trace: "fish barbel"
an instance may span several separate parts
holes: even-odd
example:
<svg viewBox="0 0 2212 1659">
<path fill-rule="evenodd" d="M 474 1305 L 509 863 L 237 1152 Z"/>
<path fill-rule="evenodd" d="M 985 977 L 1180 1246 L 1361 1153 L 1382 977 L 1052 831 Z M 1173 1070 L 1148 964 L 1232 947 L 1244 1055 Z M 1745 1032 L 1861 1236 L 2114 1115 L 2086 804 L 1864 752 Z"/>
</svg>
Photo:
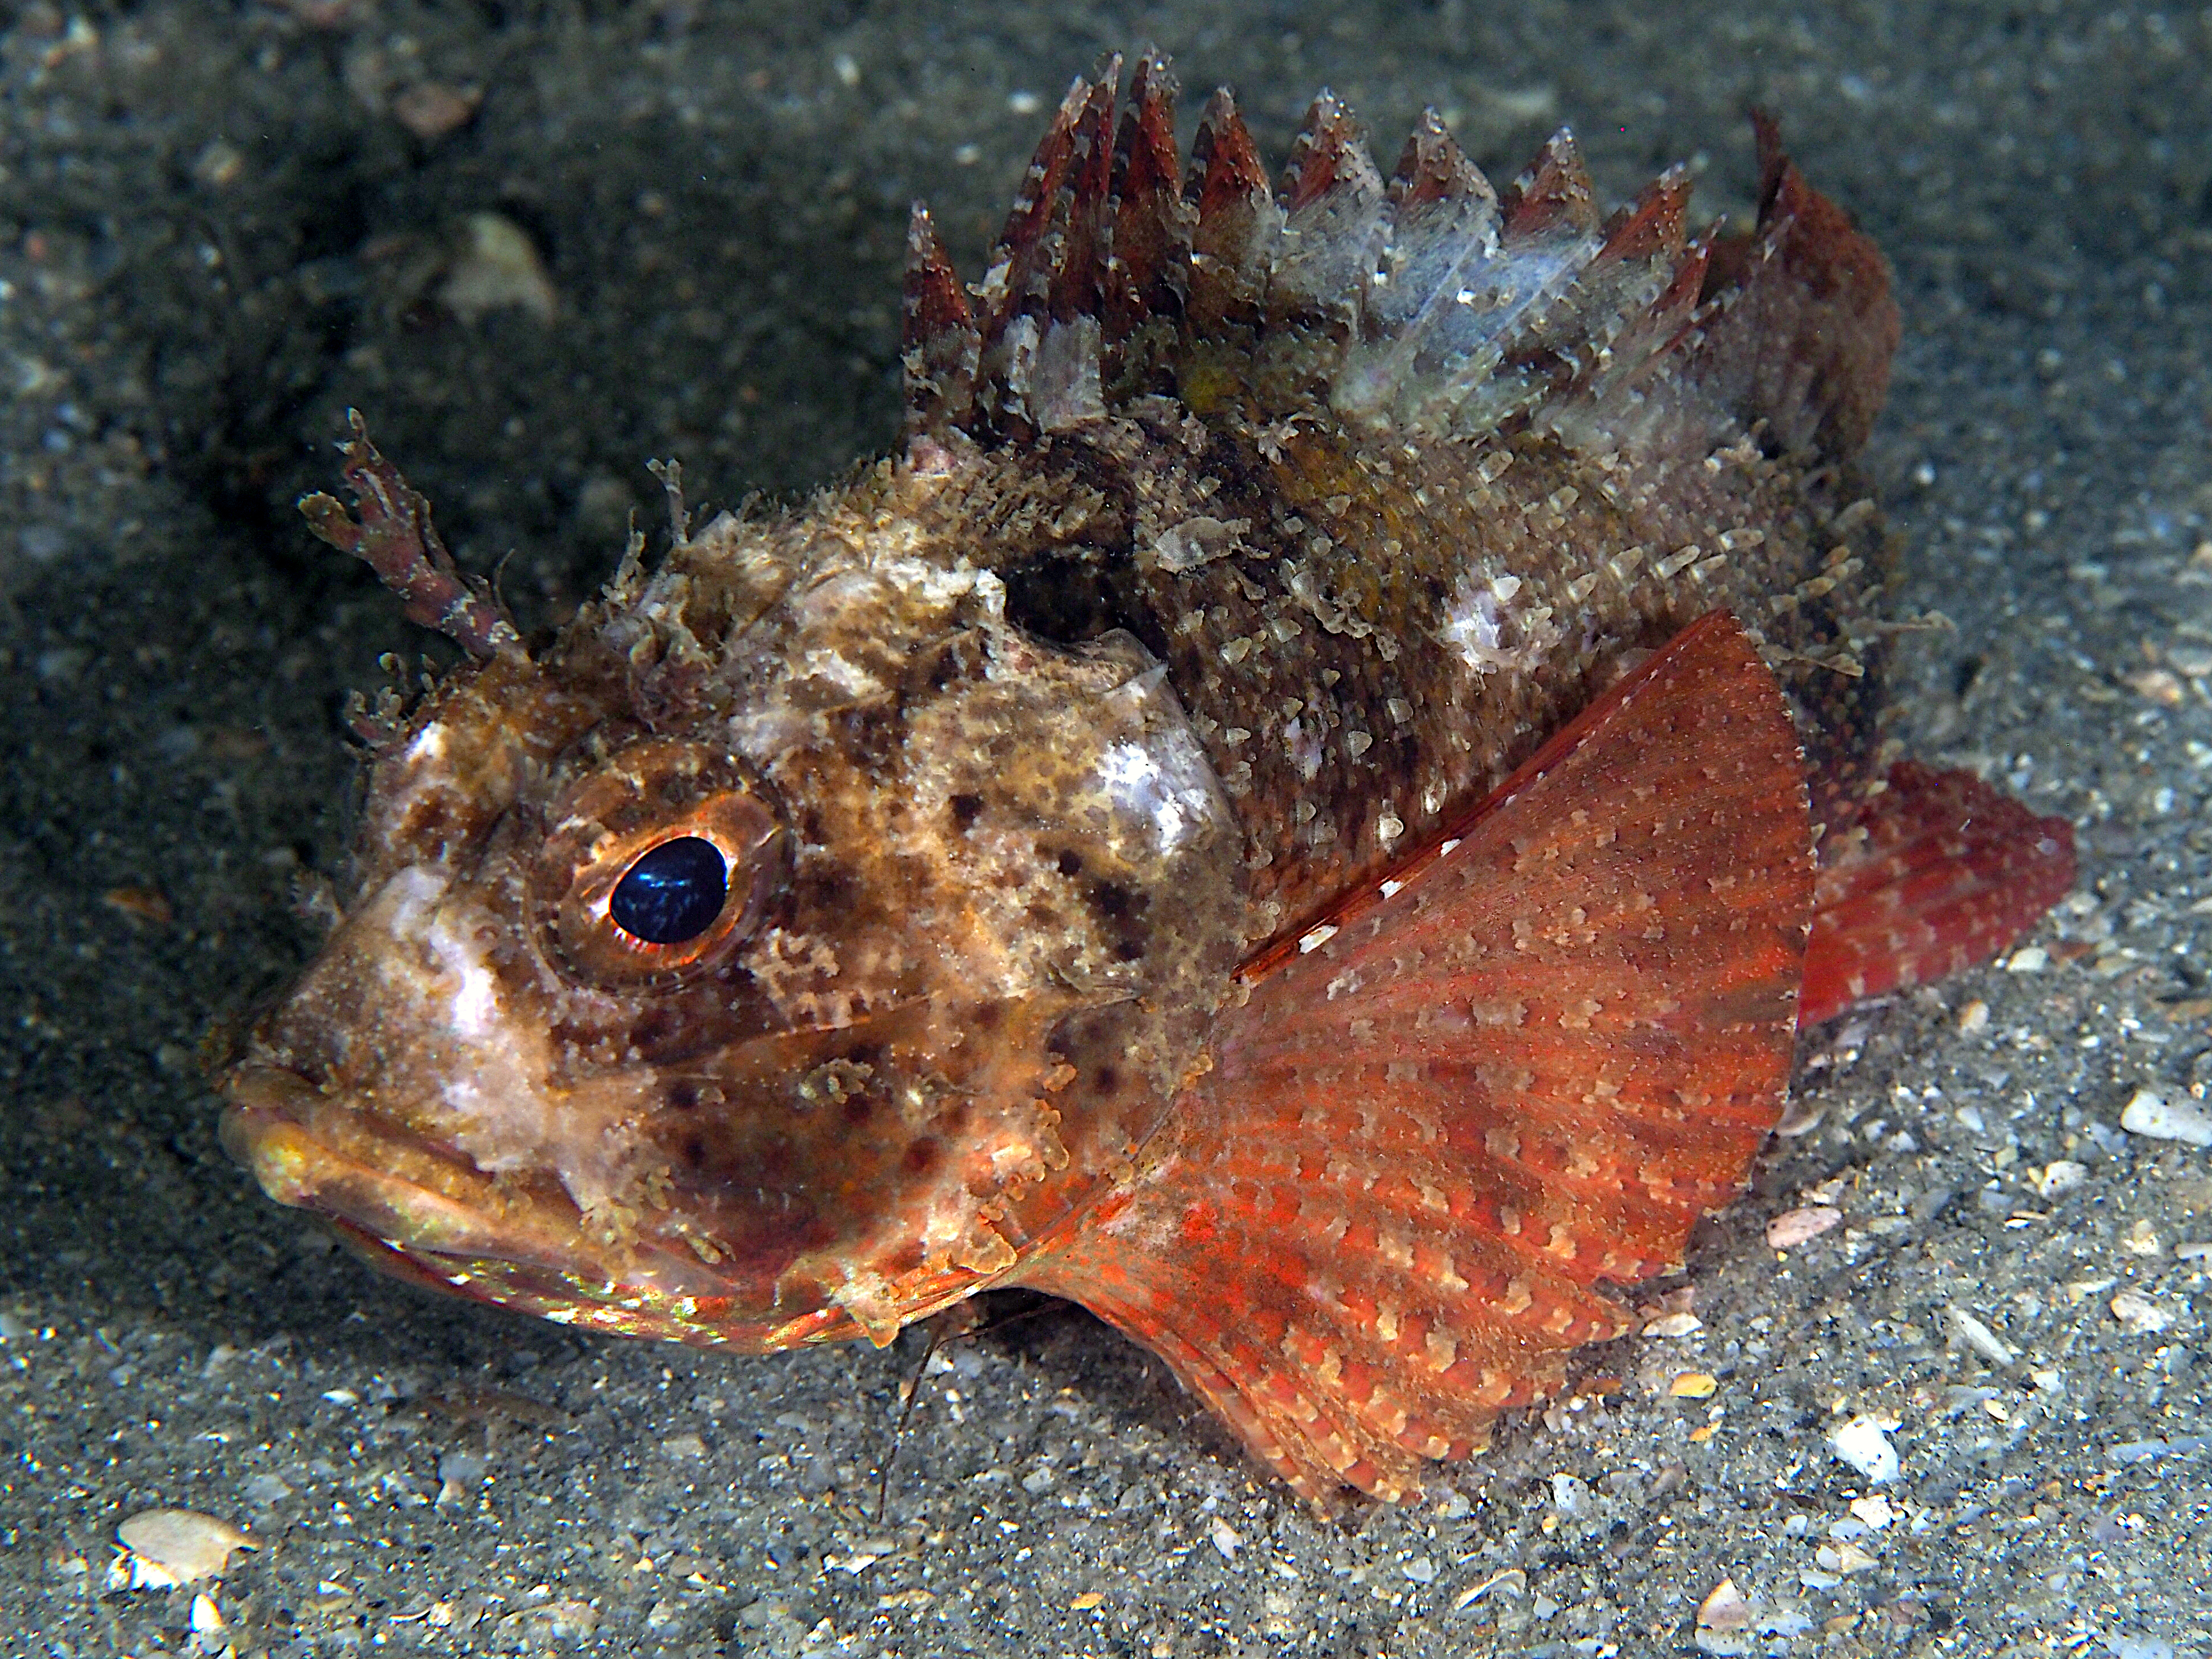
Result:
<svg viewBox="0 0 2212 1659">
<path fill-rule="evenodd" d="M 2071 836 L 1969 776 L 1887 763 L 1879 737 L 1892 542 L 1850 464 L 1881 405 L 1899 324 L 1881 255 L 1759 131 L 1763 190 L 1750 231 L 1690 233 L 1680 169 L 1607 218 L 1565 131 L 1498 191 L 1428 116 L 1386 180 L 1344 108 L 1323 94 L 1273 188 L 1225 92 L 1178 156 L 1164 63 L 1075 83 L 1042 143 L 981 284 L 963 286 L 917 208 L 905 285 L 903 448 L 794 510 L 687 520 L 654 569 L 632 547 L 609 587 L 552 639 L 527 643 L 439 543 L 426 506 L 356 426 L 343 458 L 359 519 L 325 495 L 302 503 L 318 534 L 360 556 L 471 659 L 420 698 L 360 717 L 372 765 L 343 915 L 316 959 L 223 1066 L 226 1142 L 276 1199 L 321 1212 L 374 1261 L 414 1281 L 589 1328 L 759 1352 L 897 1330 L 981 1290 L 1023 1285 L 1081 1302 L 1162 1356 L 1267 1465 L 1313 1503 L 1416 1492 L 1423 1461 L 1468 1455 L 1498 1414 L 1558 1387 L 1571 1349 L 1630 1328 L 1606 1288 L 1677 1269 L 1692 1224 L 1736 1194 L 1783 1103 L 1799 1026 L 2000 951 L 2071 884 Z"/>
</svg>

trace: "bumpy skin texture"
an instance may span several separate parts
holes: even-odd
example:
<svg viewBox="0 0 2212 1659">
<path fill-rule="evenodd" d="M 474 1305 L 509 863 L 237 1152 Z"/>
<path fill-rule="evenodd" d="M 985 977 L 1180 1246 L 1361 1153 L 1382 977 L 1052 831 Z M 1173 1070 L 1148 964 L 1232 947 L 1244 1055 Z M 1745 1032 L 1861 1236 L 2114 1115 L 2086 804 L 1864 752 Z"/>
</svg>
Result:
<svg viewBox="0 0 2212 1659">
<path fill-rule="evenodd" d="M 960 558 L 971 520 L 945 479 L 885 468 L 802 518 L 769 528 L 718 519 L 647 580 L 632 571 L 535 662 L 503 652 L 441 687 L 377 757 L 358 857 L 358 892 L 337 932 L 232 1077 L 234 1137 L 273 1191 L 315 1202 L 468 1290 L 607 1328 L 762 1349 L 860 1332 L 887 1341 L 901 1322 L 1003 1274 L 1021 1245 L 1079 1204 L 1158 1124 L 1229 982 L 1242 916 L 1233 818 L 1164 678 L 1125 636 L 1054 647 L 1005 624 L 998 579 Z M 634 945 L 577 890 L 669 836 L 704 834 L 726 846 L 735 872 L 723 931 L 681 965 Z"/>
<path fill-rule="evenodd" d="M 277 1199 L 319 1210 L 394 1273 L 597 1328 L 760 1350 L 896 1329 L 993 1284 L 1024 1282 L 1079 1298 L 1157 1349 L 1302 1494 L 1409 1494 L 1422 1458 L 1467 1453 L 1498 1412 L 1557 1384 L 1566 1349 L 1623 1328 L 1620 1306 L 1591 1287 L 1674 1267 L 1694 1219 L 1735 1193 L 1783 1097 L 1801 979 L 1833 1006 L 2002 946 L 2071 879 L 2063 827 L 1990 810 L 1984 786 L 1874 771 L 1885 539 L 1847 465 L 1879 405 L 1897 324 L 1880 257 L 1761 135 L 1766 184 L 1751 235 L 1689 240 L 1679 173 L 1604 222 L 1565 133 L 1501 197 L 1429 119 L 1386 184 L 1334 100 L 1319 100 L 1278 193 L 1224 94 L 1210 104 L 1186 170 L 1175 152 L 1165 68 L 1146 59 L 1117 123 L 1115 85 L 1078 82 L 1046 137 L 983 283 L 963 289 L 917 211 L 906 287 L 907 447 L 795 513 L 687 525 L 650 576 L 632 551 L 605 596 L 533 654 L 444 555 L 424 505 L 357 431 L 346 460 L 362 521 L 319 496 L 309 518 L 477 658 L 420 702 L 358 722 L 375 750 L 352 895 L 324 952 L 224 1071 L 227 1142 Z M 679 837 L 712 848 L 720 902 L 658 941 L 628 931 L 613 900 L 641 856 Z M 1844 926 L 1815 918 L 1815 840 Z"/>
</svg>

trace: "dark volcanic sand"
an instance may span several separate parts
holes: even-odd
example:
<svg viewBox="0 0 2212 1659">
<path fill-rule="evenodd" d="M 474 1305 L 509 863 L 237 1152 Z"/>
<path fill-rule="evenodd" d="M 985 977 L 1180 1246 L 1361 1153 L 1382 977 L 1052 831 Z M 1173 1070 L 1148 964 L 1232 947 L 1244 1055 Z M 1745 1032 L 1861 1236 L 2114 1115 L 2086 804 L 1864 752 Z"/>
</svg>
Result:
<svg viewBox="0 0 2212 1659">
<path fill-rule="evenodd" d="M 192 1594 L 114 1586 L 109 1540 L 124 1516 L 173 1504 L 248 1526 L 264 1545 L 209 1591 L 239 1650 L 1096 1655 L 1609 1653 L 2207 1654 L 2209 1152 L 2118 1127 L 2139 1087 L 2182 1103 L 2208 1079 L 2212 631 L 2212 14 L 2033 3 L 1820 7 L 1494 6 L 503 6 L 149 4 L 17 8 L 0 46 L 0 699 L 9 714 L 0 791 L 0 1651 L 143 1655 L 188 1644 Z M 1749 105 L 1778 110 L 1808 175 L 1860 216 L 1894 260 L 1907 331 L 1870 463 L 1910 550 L 1909 602 L 1948 620 L 1911 639 L 1907 734 L 1923 757 L 1978 769 L 2081 826 L 2081 892 L 2037 938 L 2041 971 L 1984 971 L 1858 1016 L 1814 1043 L 1801 1102 L 1821 1121 L 1763 1159 L 1753 1194 L 1692 1253 L 1696 1334 L 1632 1340 L 1585 1357 L 1620 1390 L 1516 1424 L 1421 1506 L 1320 1524 L 1252 1470 L 1153 1362 L 1078 1312 L 1054 1310 L 954 1349 L 923 1383 L 879 1522 L 874 1474 L 920 1344 L 741 1362 L 612 1341 L 430 1300 L 373 1278 L 227 1164 L 194 1051 L 311 949 L 289 894 L 339 861 L 352 774 L 336 713 L 385 652 L 425 648 L 363 570 L 310 543 L 289 503 L 331 479 L 343 410 L 359 404 L 479 569 L 512 550 L 504 589 L 527 620 L 558 616 L 611 569 L 629 511 L 659 516 L 647 457 L 680 456 L 696 498 L 803 490 L 892 439 L 897 265 L 908 201 L 926 195 L 971 275 L 1052 103 L 1101 51 L 1153 39 L 1176 54 L 1188 131 L 1205 88 L 1232 82 L 1271 155 L 1323 82 L 1364 114 L 1386 160 L 1425 101 L 1501 177 L 1571 119 L 1609 198 L 1694 157 L 1707 209 L 1749 204 Z M 476 215 L 533 245 L 550 289 L 463 319 L 452 286 Z M 1892 1419 L 1903 1470 L 1879 1505 L 1826 1436 L 1854 1414 Z M 1826 1197 L 1844 1224 L 1780 1258 L 1761 1236 L 1771 1217 Z M 1698 1632 L 1698 1603 L 1730 1577 L 1752 1604 L 1747 1630 Z M 1717 1379 L 1709 1399 L 1669 1393 L 1681 1372 Z"/>
</svg>

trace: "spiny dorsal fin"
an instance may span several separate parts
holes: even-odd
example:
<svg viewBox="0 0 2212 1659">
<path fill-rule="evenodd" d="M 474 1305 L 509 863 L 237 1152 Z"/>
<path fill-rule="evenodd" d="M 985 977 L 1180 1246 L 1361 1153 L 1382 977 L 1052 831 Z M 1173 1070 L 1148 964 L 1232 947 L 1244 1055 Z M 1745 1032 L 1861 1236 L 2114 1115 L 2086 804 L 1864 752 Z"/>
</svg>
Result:
<svg viewBox="0 0 2212 1659">
<path fill-rule="evenodd" d="M 1324 90 L 1314 101 L 1291 149 L 1279 191 L 1285 216 L 1282 245 L 1268 286 L 1267 309 L 1271 323 L 1292 325 L 1322 321 L 1347 331 L 1374 272 L 1388 228 L 1388 203 L 1382 182 L 1356 121 L 1336 97 Z"/>
<path fill-rule="evenodd" d="M 1174 390 L 1172 342 L 1182 315 L 1188 281 L 1194 209 L 1184 202 L 1173 126 L 1175 82 L 1164 63 L 1148 50 L 1139 57 L 1116 139 L 1113 161 L 1111 240 L 1103 283 L 1102 319 L 1107 359 L 1103 376 L 1109 394 L 1121 396 Z"/>
<path fill-rule="evenodd" d="M 1032 158 L 976 297 L 981 307 L 976 424 L 1010 436 L 1072 426 L 1106 413 L 1099 383 L 1097 264 L 1102 240 L 1097 222 L 1105 195 L 1103 169 L 1091 165 L 1107 144 L 1118 58 L 1098 88 L 1079 76 L 1072 85 Z"/>
<path fill-rule="evenodd" d="M 1758 225 L 1751 238 L 1717 243 L 1705 296 L 1715 307 L 1687 372 L 1709 395 L 1747 422 L 1767 422 L 1769 448 L 1812 448 L 1832 458 L 1850 455 L 1863 443 L 1886 395 L 1890 362 L 1902 331 L 1900 316 L 1890 293 L 1887 263 L 1873 242 L 1853 227 L 1847 215 L 1813 188 L 1781 149 L 1778 126 L 1770 115 L 1753 113 L 1764 182 Z"/>
<path fill-rule="evenodd" d="M 1547 141 L 1528 168 L 1514 181 L 1504 201 L 1506 232 L 1509 238 L 1533 237 L 1560 231 L 1580 236 L 1596 229 L 1600 218 L 1594 186 L 1571 129 L 1564 125 Z"/>
<path fill-rule="evenodd" d="M 1276 191 L 1226 90 L 1210 100 L 1176 190 L 1170 79 L 1164 60 L 1146 53 L 1116 128 L 1118 59 L 1071 88 L 1038 147 L 975 299 L 975 360 L 963 400 L 966 342 L 933 244 L 917 241 L 908 277 L 910 429 L 997 440 L 1079 427 L 1139 394 L 1175 392 L 1197 413 L 1272 421 L 1326 406 L 1352 427 L 1474 441 L 1524 422 L 1545 426 L 1577 443 L 1690 450 L 1754 428 L 1771 449 L 1846 453 L 1862 441 L 1881 398 L 1898 329 L 1881 257 L 1782 156 L 1771 124 L 1761 118 L 1762 207 L 1752 237 L 1689 239 L 1687 173 L 1673 169 L 1604 222 L 1574 134 L 1562 127 L 1501 198 L 1431 113 L 1424 116 L 1386 185 L 1347 109 L 1327 92 L 1315 100 Z"/>
<path fill-rule="evenodd" d="M 902 361 L 909 434 L 938 434 L 964 426 L 969 417 L 980 339 L 963 289 L 938 238 L 927 209 L 916 203 L 910 217 L 902 297 Z"/>
<path fill-rule="evenodd" d="M 1495 192 L 1486 178 L 1464 155 L 1433 106 L 1425 108 L 1403 149 L 1389 187 L 1396 223 L 1401 231 L 1425 216 L 1422 210 L 1437 204 L 1449 204 L 1472 198 L 1486 198 L 1495 206 Z"/>
<path fill-rule="evenodd" d="M 1222 88 L 1209 100 L 1193 143 L 1185 195 L 1195 206 L 1188 313 L 1189 331 L 1200 338 L 1216 336 L 1228 325 L 1255 322 L 1280 235 L 1284 216 L 1269 187 L 1255 148 L 1228 90 Z"/>
</svg>

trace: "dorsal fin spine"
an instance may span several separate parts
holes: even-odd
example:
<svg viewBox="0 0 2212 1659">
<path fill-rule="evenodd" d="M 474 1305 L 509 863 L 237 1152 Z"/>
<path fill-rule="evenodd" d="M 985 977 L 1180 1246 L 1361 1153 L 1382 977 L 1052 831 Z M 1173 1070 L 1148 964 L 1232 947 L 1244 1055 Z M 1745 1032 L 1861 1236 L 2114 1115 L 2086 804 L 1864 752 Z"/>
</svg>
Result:
<svg viewBox="0 0 2212 1659">
<path fill-rule="evenodd" d="M 1143 53 L 1116 125 L 1117 59 L 1071 88 L 1036 151 L 975 298 L 974 363 L 933 237 L 909 254 L 909 428 L 998 440 L 1079 426 L 1144 392 L 1176 392 L 1201 416 L 1230 408 L 1266 422 L 1327 404 L 1352 427 L 1473 441 L 1526 423 L 1611 451 L 1646 444 L 1674 453 L 1751 430 L 1769 447 L 1847 453 L 1861 441 L 1881 398 L 1898 328 L 1881 256 L 1788 162 L 1771 122 L 1760 117 L 1761 220 L 1749 239 L 1686 238 L 1689 174 L 1672 168 L 1604 223 L 1573 131 L 1562 126 L 1502 198 L 1467 160 L 1432 112 L 1422 116 L 1386 185 L 1347 109 L 1325 92 L 1309 112 L 1277 193 L 1227 90 L 1210 100 L 1178 185 L 1170 74 L 1162 58 Z"/>
<path fill-rule="evenodd" d="M 938 238 L 927 208 L 916 203 L 910 216 L 906 268 L 902 286 L 902 362 L 908 434 L 941 435 L 963 426 L 969 416 L 980 338 L 963 289 Z"/>
</svg>

